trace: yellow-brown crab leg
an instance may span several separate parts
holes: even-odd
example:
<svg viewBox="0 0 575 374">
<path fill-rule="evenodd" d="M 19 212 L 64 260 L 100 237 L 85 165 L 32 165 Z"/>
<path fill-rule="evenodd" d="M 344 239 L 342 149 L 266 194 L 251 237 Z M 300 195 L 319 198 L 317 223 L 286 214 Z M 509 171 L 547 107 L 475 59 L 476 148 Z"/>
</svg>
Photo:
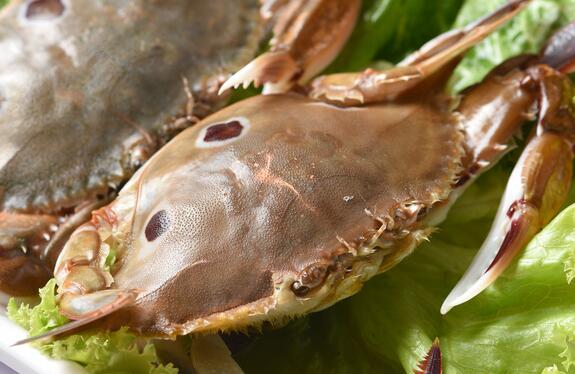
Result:
<svg viewBox="0 0 575 374">
<path fill-rule="evenodd" d="M 295 84 L 304 83 L 320 72 L 337 56 L 353 30 L 361 5 L 361 0 L 311 0 L 271 1 L 267 0 L 262 7 L 263 16 L 274 18 L 274 36 L 271 42 L 271 47 L 270 51 L 260 56 L 235 74 L 222 85 L 220 93 L 233 87 L 248 86 L 253 82 L 256 87 L 265 84 L 264 93 L 286 92 Z"/>
<path fill-rule="evenodd" d="M 463 54 L 468 49 L 485 38 L 492 32 L 513 17 L 528 4 L 530 0 L 516 0 L 510 2 L 488 16 L 461 29 L 450 31 L 439 36 L 427 43 L 417 52 L 409 56 L 396 67 L 385 71 L 380 71 L 368 69 L 360 73 L 345 73 L 322 76 L 312 81 L 310 96 L 316 99 L 347 105 L 355 106 L 362 104 L 392 100 L 416 87 L 421 89 L 423 80 L 427 79 L 440 71 Z"/>
<path fill-rule="evenodd" d="M 470 102 L 462 102 L 461 113 L 472 119 L 469 125 L 485 132 L 483 139 L 471 129 L 468 136 L 468 146 L 478 148 L 473 152 L 466 173 L 462 174 L 457 186 L 462 189 L 480 172 L 484 170 L 504 152 L 510 136 L 522 122 L 520 110 L 527 111 L 530 105 L 526 100 L 531 91 L 539 108 L 539 120 L 534 133 L 512 173 L 490 232 L 471 265 L 442 305 L 441 311 L 444 315 L 452 308 L 473 298 L 493 282 L 511 262 L 515 256 L 557 213 L 566 199 L 572 179 L 573 148 L 575 144 L 575 107 L 572 100 L 575 91 L 568 77 L 546 65 L 533 65 L 527 69 L 524 78 L 519 83 L 521 72 L 516 71 L 506 75 L 500 84 L 507 84 L 511 90 L 514 84 L 522 86 L 514 92 L 507 90 L 511 105 L 498 109 L 493 105 L 487 106 L 485 110 L 494 110 L 494 117 L 488 118 L 481 113 L 481 109 L 471 109 Z M 481 101 L 487 98 L 486 86 L 480 85 L 468 95 L 470 101 Z M 566 49 L 561 62 L 566 63 L 575 60 L 575 54 Z M 492 84 L 498 77 L 491 76 Z M 546 61 L 544 56 L 538 61 Z M 454 194 L 460 193 L 455 189 Z"/>
</svg>

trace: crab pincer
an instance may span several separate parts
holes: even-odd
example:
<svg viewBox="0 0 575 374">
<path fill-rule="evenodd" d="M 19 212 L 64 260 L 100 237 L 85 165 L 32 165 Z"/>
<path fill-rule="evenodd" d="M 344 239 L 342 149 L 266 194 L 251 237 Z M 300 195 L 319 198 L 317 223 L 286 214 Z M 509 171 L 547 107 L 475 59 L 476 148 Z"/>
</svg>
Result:
<svg viewBox="0 0 575 374">
<path fill-rule="evenodd" d="M 494 281 L 533 237 L 538 232 L 554 217 L 565 201 L 571 185 L 572 175 L 573 150 L 575 145 L 575 108 L 573 100 L 575 89 L 566 74 L 575 72 L 575 50 L 572 45 L 575 40 L 575 22 L 553 35 L 539 56 L 517 61 L 519 66 L 506 65 L 503 70 L 486 78 L 483 84 L 472 90 L 468 100 L 462 103 L 462 113 L 474 122 L 473 131 L 469 131 L 468 146 L 481 143 L 490 145 L 483 147 L 475 147 L 471 169 L 462 178 L 472 176 L 473 170 L 482 165 L 488 166 L 507 149 L 509 135 L 517 132 L 516 126 L 521 123 L 523 114 L 516 111 L 522 107 L 526 114 L 532 106 L 538 111 L 536 127 L 512 173 L 490 232 L 483 245 L 467 271 L 445 301 L 441 308 L 442 313 L 446 313 L 453 307 L 474 297 Z M 505 77 L 504 84 L 518 90 L 507 95 L 519 106 L 508 113 L 498 112 L 508 117 L 499 131 L 487 136 L 485 118 L 476 108 L 483 100 L 489 100 L 489 92 L 483 87 L 502 85 L 494 81 Z M 508 118 L 515 113 L 516 119 Z M 474 95 L 480 102 L 476 103 Z"/>
<path fill-rule="evenodd" d="M 361 0 L 306 0 L 284 1 L 268 0 L 262 9 L 264 15 L 275 19 L 274 37 L 271 41 L 270 51 L 261 55 L 230 78 L 221 86 L 220 93 L 232 88 L 236 88 L 240 86 L 247 87 L 253 82 L 256 87 L 264 84 L 264 93 L 271 93 L 288 92 L 295 84 L 305 84 L 314 76 L 319 73 L 334 59 L 345 43 L 352 32 L 361 7 Z"/>
</svg>

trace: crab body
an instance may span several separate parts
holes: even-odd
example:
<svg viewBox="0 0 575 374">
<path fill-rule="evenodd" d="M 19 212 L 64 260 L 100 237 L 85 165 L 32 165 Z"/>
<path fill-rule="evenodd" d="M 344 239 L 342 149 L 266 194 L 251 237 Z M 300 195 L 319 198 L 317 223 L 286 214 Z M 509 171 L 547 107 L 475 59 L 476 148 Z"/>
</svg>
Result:
<svg viewBox="0 0 575 374">
<path fill-rule="evenodd" d="M 225 101 L 215 94 L 221 77 L 246 63 L 254 55 L 263 30 L 258 0 L 228 1 L 91 1 L 87 3 L 61 0 L 15 1 L 3 8 L 0 18 L 0 121 L 0 241 L 3 259 L 21 257 L 10 253 L 24 249 L 30 253 L 43 251 L 57 228 L 76 207 L 103 200 L 122 183 L 163 143 L 177 132 L 193 123 L 195 116 L 204 116 Z M 0 289 L 18 294 L 25 293 L 26 282 L 11 282 L 16 267 L 5 261 L 0 266 Z M 45 280 L 40 264 L 34 261 L 26 275 L 32 287 Z M 195 105 L 191 106 L 190 90 L 196 95 Z M 232 15 L 227 9 L 232 6 L 236 9 Z M 67 235 L 58 235 L 60 243 Z M 56 249 L 51 255 L 54 259 L 58 253 Z"/>
<path fill-rule="evenodd" d="M 218 320 L 221 328 L 227 327 L 226 312 L 237 307 L 250 319 L 261 319 L 266 309 L 290 315 L 324 307 L 347 295 L 354 293 L 365 280 L 406 254 L 429 233 L 418 220 L 433 203 L 446 198 L 461 164 L 463 135 L 455 118 L 431 105 L 386 105 L 346 109 L 314 101 L 300 95 L 273 95 L 255 97 L 220 111 L 179 136 L 147 164 L 122 192 L 110 210 L 122 223 L 115 239 L 124 237 L 117 272 L 113 272 L 114 284 L 121 289 L 139 289 L 143 297 L 136 307 L 124 309 L 130 315 L 123 321 L 144 332 L 165 334 L 184 333 L 203 327 L 202 318 Z M 152 263 L 157 265 L 153 272 L 138 271 Z M 386 247 L 382 252 L 374 250 L 375 245 Z M 414 149 L 407 157 L 404 149 Z"/>
</svg>

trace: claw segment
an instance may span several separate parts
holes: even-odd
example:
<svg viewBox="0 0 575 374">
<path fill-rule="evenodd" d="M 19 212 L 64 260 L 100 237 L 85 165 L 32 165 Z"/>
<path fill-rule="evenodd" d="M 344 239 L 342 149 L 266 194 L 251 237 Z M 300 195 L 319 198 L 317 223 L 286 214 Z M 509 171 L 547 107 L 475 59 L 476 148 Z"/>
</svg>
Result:
<svg viewBox="0 0 575 374">
<path fill-rule="evenodd" d="M 135 290 L 105 290 L 82 296 L 70 295 L 63 295 L 61 302 L 62 313 L 67 317 L 75 320 L 65 325 L 49 331 L 45 333 L 16 342 L 13 346 L 24 344 L 37 340 L 41 340 L 68 332 L 104 317 L 120 309 L 133 304 L 139 293 Z"/>
<path fill-rule="evenodd" d="M 280 91 L 285 87 L 296 81 L 301 70 L 291 56 L 285 52 L 269 52 L 260 56 L 240 70 L 227 80 L 221 87 L 219 91 L 220 95 L 229 89 L 241 87 L 246 88 L 253 83 L 255 87 L 260 87 L 263 83 L 270 84 L 272 88 L 268 89 L 268 93 L 272 93 L 276 91 Z"/>
<path fill-rule="evenodd" d="M 436 338 L 433 343 L 431 347 L 423 361 L 419 364 L 417 369 L 415 370 L 415 374 L 442 374 L 442 356 L 438 337 Z"/>
<path fill-rule="evenodd" d="M 518 252 L 524 248 L 529 242 L 549 221 L 559 210 L 569 191 L 572 174 L 572 162 L 573 154 L 569 145 L 561 136 L 550 132 L 545 132 L 531 140 L 514 169 L 508 184 L 491 230 L 476 257 L 462 278 L 448 296 L 441 308 L 441 313 L 445 314 L 452 308 L 469 300 L 481 292 L 499 276 L 511 262 Z"/>
<path fill-rule="evenodd" d="M 218 373 L 239 374 L 243 374 L 243 370 L 235 361 L 225 343 L 219 335 L 213 335 L 196 336 L 192 342 L 191 357 L 193 366 L 198 374 Z"/>
<path fill-rule="evenodd" d="M 309 96 L 318 99 L 323 99 L 331 102 L 338 101 L 345 105 L 357 105 L 356 97 L 362 97 L 361 103 L 381 102 L 396 99 L 399 95 L 406 94 L 417 88 L 430 77 L 443 72 L 447 69 L 455 66 L 454 61 L 467 50 L 482 40 L 514 16 L 526 6 L 530 0 L 515 0 L 505 5 L 490 15 L 462 29 L 450 31 L 439 36 L 426 44 L 417 52 L 408 57 L 395 68 L 385 71 L 377 71 L 369 70 L 355 75 L 355 80 L 350 74 L 339 76 L 345 79 L 338 81 L 338 75 L 332 78 L 320 77 L 312 82 L 312 91 Z"/>
<path fill-rule="evenodd" d="M 220 94 L 233 87 L 248 87 L 252 82 L 256 87 L 264 84 L 264 94 L 286 92 L 294 85 L 298 83 L 302 84 L 325 68 L 337 55 L 351 34 L 360 10 L 361 0 L 296 0 L 287 2 L 282 0 L 268 0 L 263 3 L 262 14 L 267 18 L 274 18 L 275 22 L 274 33 L 270 51 L 257 58 L 226 81 L 220 90 Z"/>
</svg>

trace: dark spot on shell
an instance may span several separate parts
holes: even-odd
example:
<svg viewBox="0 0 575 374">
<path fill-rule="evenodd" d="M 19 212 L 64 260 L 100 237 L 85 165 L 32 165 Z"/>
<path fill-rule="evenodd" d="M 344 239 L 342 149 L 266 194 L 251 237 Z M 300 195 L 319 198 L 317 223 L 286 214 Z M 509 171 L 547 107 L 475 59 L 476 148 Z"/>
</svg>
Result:
<svg viewBox="0 0 575 374">
<path fill-rule="evenodd" d="M 299 297 L 302 297 L 308 294 L 310 290 L 310 288 L 304 285 L 298 281 L 296 281 L 291 285 L 291 289 L 294 294 Z"/>
<path fill-rule="evenodd" d="M 160 210 L 152 216 L 145 229 L 145 234 L 146 238 L 149 242 L 153 241 L 159 237 L 169 229 L 171 222 L 169 216 L 165 210 Z"/>
<path fill-rule="evenodd" d="M 54 19 L 60 17 L 64 13 L 65 7 L 61 0 L 36 0 L 29 3 L 25 15 L 27 19 L 32 20 L 47 20 Z"/>
<path fill-rule="evenodd" d="M 221 141 L 237 137 L 242 133 L 243 127 L 239 121 L 235 120 L 225 123 L 215 124 L 208 127 L 204 138 L 204 142 Z"/>
</svg>

